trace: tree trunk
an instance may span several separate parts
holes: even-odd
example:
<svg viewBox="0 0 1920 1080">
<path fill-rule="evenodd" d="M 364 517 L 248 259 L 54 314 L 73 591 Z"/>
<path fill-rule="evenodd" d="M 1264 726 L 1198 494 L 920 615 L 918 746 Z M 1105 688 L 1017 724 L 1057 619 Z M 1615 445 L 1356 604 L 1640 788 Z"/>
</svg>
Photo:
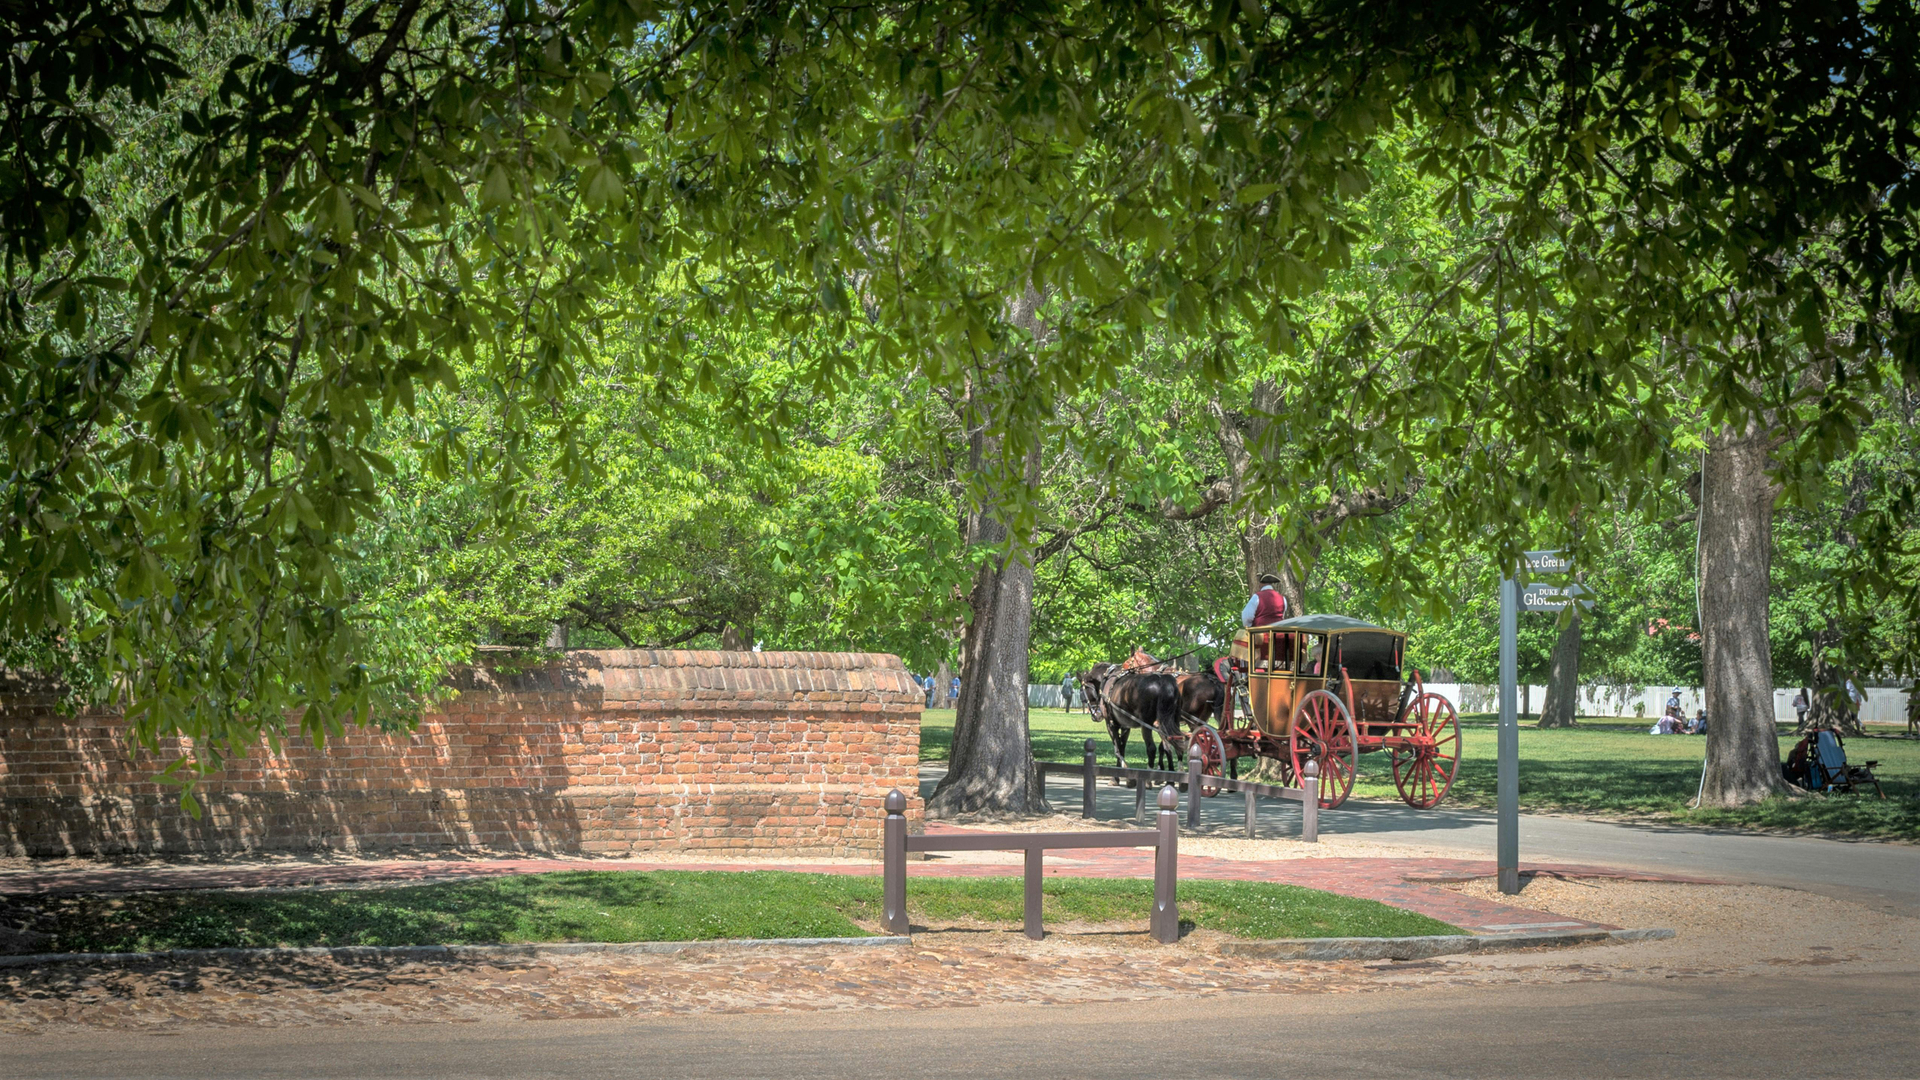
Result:
<svg viewBox="0 0 1920 1080">
<path fill-rule="evenodd" d="M 1304 589 L 1288 561 L 1288 549 L 1279 537 L 1267 533 L 1272 517 L 1249 509 L 1241 522 L 1239 539 L 1248 591 L 1252 595 L 1260 590 L 1259 576 L 1271 572 L 1281 579 L 1278 590 L 1286 598 L 1289 618 L 1304 613 Z M 1261 380 L 1252 388 L 1249 405 L 1252 411 L 1244 430 L 1234 421 L 1216 399 L 1212 405 L 1217 420 L 1219 441 L 1228 460 L 1231 484 L 1236 495 L 1245 492 L 1249 473 L 1254 464 L 1254 449 L 1247 444 L 1258 444 L 1270 421 L 1266 418 L 1281 406 L 1281 394 L 1277 383 Z"/>
<path fill-rule="evenodd" d="M 962 689 L 957 708 L 950 768 L 925 805 L 929 819 L 974 814 L 1023 816 L 1050 813 L 1042 776 L 1034 765 L 1028 726 L 1029 649 L 1034 597 L 1034 550 L 1029 537 L 1013 537 L 999 514 L 1009 500 L 998 499 L 990 486 L 980 505 L 969 512 L 966 528 L 968 546 L 996 549 L 996 556 L 980 564 L 968 599 L 971 616 L 961 651 Z M 999 459 L 996 483 L 1024 484 L 1029 495 L 1039 485 L 1042 450 L 1037 442 L 1016 459 L 1000 439 L 990 438 L 973 406 L 970 390 L 967 418 L 969 462 L 975 477 L 990 460 Z M 1043 297 L 1030 283 L 1010 305 L 1009 321 L 1039 343 L 1048 333 L 1040 317 Z"/>
<path fill-rule="evenodd" d="M 1772 529 L 1776 489 L 1766 473 L 1769 439 L 1757 424 L 1742 432 L 1724 431 L 1709 438 L 1703 473 L 1698 525 L 1700 609 L 1708 734 L 1700 805 L 1746 806 L 1784 790 L 1773 709 L 1769 606 Z"/>
<path fill-rule="evenodd" d="M 736 623 L 729 622 L 723 627 L 720 646 L 720 651 L 749 651 L 752 646 L 740 627 Z"/>
<path fill-rule="evenodd" d="M 1800 732 L 1823 729 L 1834 730 L 1850 735 L 1864 733 L 1845 688 L 1846 677 L 1839 667 L 1831 662 L 1830 652 L 1842 638 L 1834 619 L 1829 616 L 1825 629 L 1814 634 L 1811 702 L 1804 721 L 1799 727 Z"/>
<path fill-rule="evenodd" d="M 1287 616 L 1291 618 L 1304 613 L 1304 591 L 1288 560 L 1288 550 L 1278 536 L 1267 535 L 1267 518 L 1256 514 L 1249 517 L 1242 526 L 1240 541 L 1249 593 L 1257 593 L 1261 587 L 1258 579 L 1262 574 L 1273 573 L 1281 579 L 1277 589 L 1287 600 Z"/>
<path fill-rule="evenodd" d="M 1542 728 L 1576 727 L 1579 698 L 1579 661 L 1582 636 L 1582 621 L 1576 608 L 1574 615 L 1560 632 L 1551 655 L 1549 682 L 1538 725 Z"/>
<path fill-rule="evenodd" d="M 942 659 L 937 666 L 935 674 L 935 684 L 932 703 L 929 707 L 943 709 L 952 707 L 950 690 L 953 676 L 953 670 L 946 661 Z"/>
<path fill-rule="evenodd" d="M 1028 664 L 1033 605 L 1034 572 L 1029 548 L 1015 544 L 1010 553 L 984 563 L 976 573 L 968 601 L 972 614 L 963 644 L 961 662 L 963 677 L 949 771 L 937 786 L 925 809 L 930 819 L 971 814 L 1033 815 L 1051 812 L 1031 750 L 1028 725 Z M 1008 532 L 989 507 L 969 514 L 968 542 L 976 547 L 1004 545 Z M 975 460 L 982 458 L 984 437 L 973 435 Z"/>
</svg>

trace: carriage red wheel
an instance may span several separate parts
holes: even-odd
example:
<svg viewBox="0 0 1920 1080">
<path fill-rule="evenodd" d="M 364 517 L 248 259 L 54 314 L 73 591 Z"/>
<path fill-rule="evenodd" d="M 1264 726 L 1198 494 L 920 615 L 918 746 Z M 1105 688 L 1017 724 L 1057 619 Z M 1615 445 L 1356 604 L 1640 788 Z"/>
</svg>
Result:
<svg viewBox="0 0 1920 1080">
<path fill-rule="evenodd" d="M 1393 749 L 1393 772 L 1396 786 L 1405 802 L 1414 808 L 1431 809 L 1446 796 L 1457 773 L 1460 750 L 1460 740 L 1456 710 L 1450 701 L 1437 694 L 1424 694 L 1410 705 L 1403 721 L 1405 725 Z"/>
<path fill-rule="evenodd" d="M 1320 791 L 1319 805 L 1323 809 L 1337 808 L 1346 800 L 1353 786 L 1357 769 L 1358 735 L 1348 707 L 1336 695 L 1324 690 L 1314 690 L 1303 697 L 1292 714 L 1289 748 L 1293 774 L 1304 777 L 1306 761 L 1318 762 Z"/>
<path fill-rule="evenodd" d="M 1224 774 L 1226 757 L 1224 744 L 1217 732 L 1207 725 L 1199 725 L 1188 733 L 1189 754 L 1194 747 L 1201 751 L 1201 769 L 1203 777 L 1218 777 Z M 1218 785 L 1208 786 L 1203 779 L 1200 785 L 1200 794 L 1209 798 L 1218 795 L 1221 789 Z"/>
</svg>

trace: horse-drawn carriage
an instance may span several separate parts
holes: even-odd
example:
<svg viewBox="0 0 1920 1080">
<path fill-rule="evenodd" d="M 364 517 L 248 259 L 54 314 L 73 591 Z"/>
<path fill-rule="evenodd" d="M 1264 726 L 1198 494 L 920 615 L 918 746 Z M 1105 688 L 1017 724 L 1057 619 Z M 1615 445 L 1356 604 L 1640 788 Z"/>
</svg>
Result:
<svg viewBox="0 0 1920 1080">
<path fill-rule="evenodd" d="M 1182 758 L 1197 747 L 1204 775 L 1237 775 L 1242 760 L 1275 761 L 1286 783 L 1297 784 L 1309 760 L 1317 762 L 1322 808 L 1339 807 L 1352 791 L 1360 753 L 1391 752 L 1394 781 L 1402 799 L 1415 808 L 1432 808 L 1444 798 L 1454 779 L 1460 758 L 1456 708 L 1442 696 L 1426 692 L 1418 670 L 1404 665 L 1405 634 L 1342 616 L 1309 615 L 1246 631 L 1237 637 L 1231 653 L 1205 672 L 1182 674 L 1156 670 L 1145 664 L 1097 666 L 1087 677 L 1090 708 L 1106 723 L 1123 766 L 1128 730 L 1142 729 L 1152 753 L 1154 736 Z"/>
</svg>

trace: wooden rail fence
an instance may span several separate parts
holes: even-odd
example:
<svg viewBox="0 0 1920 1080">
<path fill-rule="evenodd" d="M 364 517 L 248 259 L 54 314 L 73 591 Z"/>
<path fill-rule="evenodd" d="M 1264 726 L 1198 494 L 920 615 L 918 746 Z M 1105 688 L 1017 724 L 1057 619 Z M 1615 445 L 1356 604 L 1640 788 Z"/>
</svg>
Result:
<svg viewBox="0 0 1920 1080">
<path fill-rule="evenodd" d="M 1246 836 L 1256 836 L 1258 796 L 1298 802 L 1302 808 L 1300 840 L 1317 843 L 1319 802 L 1318 764 L 1308 761 L 1302 787 L 1294 788 L 1202 774 L 1202 758 L 1191 752 L 1185 773 L 1098 765 L 1095 739 L 1087 739 L 1085 743 L 1083 763 L 1035 762 L 1043 774 L 1081 776 L 1083 783 L 1083 818 L 1093 818 L 1098 779 L 1103 777 L 1136 782 L 1135 818 L 1144 823 L 1146 792 L 1150 783 L 1184 784 L 1188 794 L 1187 827 L 1196 828 L 1200 823 L 1201 791 L 1203 787 L 1243 793 L 1245 801 Z"/>
<path fill-rule="evenodd" d="M 910 852 L 1020 850 L 1025 852 L 1024 893 L 1024 927 L 1026 936 L 1037 941 L 1044 936 L 1042 924 L 1042 859 L 1046 849 L 1153 846 L 1155 850 L 1154 892 L 1150 931 L 1156 940 L 1171 944 L 1179 939 L 1179 925 L 1176 898 L 1178 876 L 1176 790 L 1168 784 L 1158 793 L 1158 826 L 1156 830 L 1072 833 L 973 833 L 946 835 L 908 835 L 905 814 L 906 798 L 895 788 L 885 798 L 883 896 L 883 923 L 888 932 L 901 935 L 910 932 L 906 908 L 906 855 Z"/>
</svg>

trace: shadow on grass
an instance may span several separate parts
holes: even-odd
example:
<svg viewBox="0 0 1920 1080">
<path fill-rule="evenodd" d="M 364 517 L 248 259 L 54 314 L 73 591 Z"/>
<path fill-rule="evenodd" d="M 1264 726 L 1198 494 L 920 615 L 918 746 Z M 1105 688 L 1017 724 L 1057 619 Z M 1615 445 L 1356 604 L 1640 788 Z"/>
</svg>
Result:
<svg viewBox="0 0 1920 1080">
<path fill-rule="evenodd" d="M 580 871 L 399 888 L 282 892 L 172 892 L 101 896 L 66 895 L 8 901 L 0 919 L 17 925 L 22 919 L 54 937 L 54 952 L 137 952 L 196 948 L 482 944 L 577 940 L 607 942 L 862 936 L 879 921 L 882 883 L 874 877 L 781 873 Z M 1199 925 L 1246 937 L 1357 936 L 1447 932 L 1441 923 L 1382 904 L 1274 883 L 1187 881 L 1179 886 L 1184 915 Z M 1018 927 L 1024 906 L 1019 878 L 920 878 L 909 886 L 910 910 L 921 925 L 983 922 Z M 1151 881 L 1055 878 L 1045 884 L 1046 918 L 1099 924 L 1146 919 L 1151 910 Z"/>
<path fill-rule="evenodd" d="M 607 872 L 579 871 L 383 889 L 223 892 L 155 892 L 108 896 L 67 895 L 13 900 L 0 907 L 0 920 L 52 935 L 54 951 L 135 952 L 175 948 L 439 945 L 583 940 L 611 942 L 789 936 L 860 936 L 863 932 L 838 909 L 857 905 L 860 879 L 792 880 L 808 876 L 772 873 Z"/>
</svg>

